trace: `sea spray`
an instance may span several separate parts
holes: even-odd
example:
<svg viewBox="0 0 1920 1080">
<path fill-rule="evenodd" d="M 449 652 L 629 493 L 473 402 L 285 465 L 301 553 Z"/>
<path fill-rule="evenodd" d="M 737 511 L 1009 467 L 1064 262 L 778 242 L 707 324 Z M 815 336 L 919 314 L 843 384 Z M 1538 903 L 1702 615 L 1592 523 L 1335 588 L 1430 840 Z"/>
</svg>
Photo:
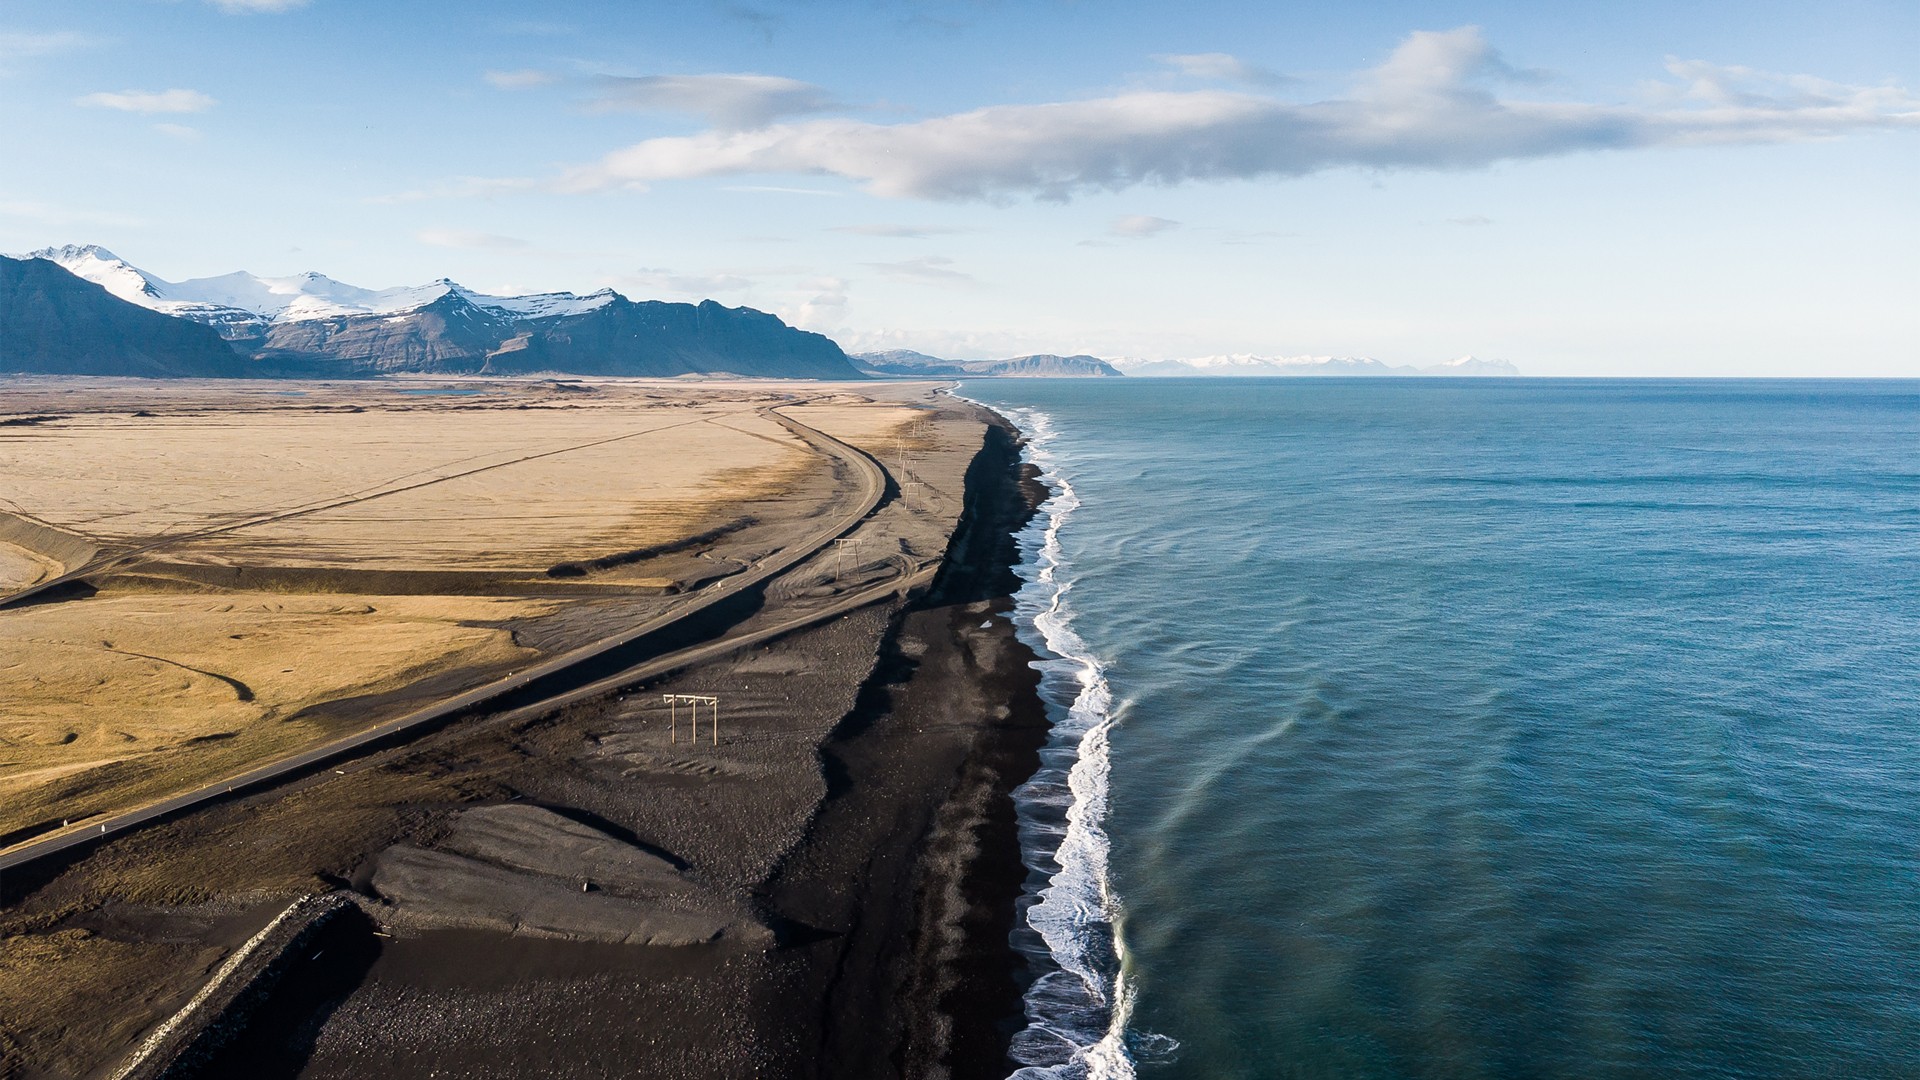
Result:
<svg viewBox="0 0 1920 1080">
<path fill-rule="evenodd" d="M 1012 410 L 1012 418 L 1027 438 L 1024 455 L 1052 494 L 1020 537 L 1022 586 L 1016 595 L 1015 621 L 1023 640 L 1040 655 L 1041 693 L 1057 716 L 1036 774 L 1013 794 L 1020 814 L 1023 858 L 1030 871 L 1027 897 L 1021 903 L 1028 932 L 1016 940 L 1040 974 L 1025 996 L 1028 1027 L 1015 1037 L 1011 1050 L 1017 1080 L 1122 1080 L 1135 1074 L 1125 1031 L 1133 997 L 1126 981 L 1119 906 L 1108 875 L 1109 842 L 1102 826 L 1107 813 L 1110 763 L 1108 734 L 1115 721 L 1111 691 L 1098 660 L 1071 627 L 1073 615 L 1066 601 L 1073 584 L 1059 538 L 1061 529 L 1080 504 L 1068 476 L 1050 448 L 1056 434 L 1049 416 L 1036 410 Z"/>
</svg>

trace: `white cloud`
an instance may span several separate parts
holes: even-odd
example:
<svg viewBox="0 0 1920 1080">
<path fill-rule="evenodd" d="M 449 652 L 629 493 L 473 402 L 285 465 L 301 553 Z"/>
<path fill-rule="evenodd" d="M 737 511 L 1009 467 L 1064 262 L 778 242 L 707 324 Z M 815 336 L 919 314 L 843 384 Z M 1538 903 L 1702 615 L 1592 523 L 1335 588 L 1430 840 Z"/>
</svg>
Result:
<svg viewBox="0 0 1920 1080">
<path fill-rule="evenodd" d="M 527 89 L 551 84 L 559 80 L 557 75 L 537 69 L 520 69 L 516 70 L 490 70 L 484 73 L 483 77 L 486 82 L 497 89 L 510 90 Z"/>
<path fill-rule="evenodd" d="M 1106 98 L 1045 104 L 996 106 L 914 122 L 883 124 L 835 118 L 735 130 L 737 123 L 691 136 L 651 138 L 571 171 L 552 185 L 559 191 L 582 192 L 639 186 L 665 180 L 744 174 L 839 175 L 881 196 L 953 200 L 1031 197 L 1052 200 L 1146 184 L 1294 177 L 1340 168 L 1466 169 L 1593 150 L 1808 140 L 1876 129 L 1920 127 L 1920 100 L 1898 86 L 1856 87 L 1689 62 L 1670 68 L 1684 81 L 1664 104 L 1614 105 L 1501 99 L 1485 84 L 1532 77 L 1504 62 L 1474 27 L 1412 34 L 1380 67 L 1361 73 L 1351 96 L 1302 104 L 1242 91 L 1134 92 Z"/>
<path fill-rule="evenodd" d="M 1447 223 L 1455 225 L 1469 227 L 1482 227 L 1494 224 L 1494 219 L 1484 215 L 1475 214 L 1448 218 Z"/>
<path fill-rule="evenodd" d="M 40 32 L 22 32 L 0 31 L 0 71 L 8 61 L 65 54 L 90 46 L 94 40 L 85 35 L 70 31 Z"/>
<path fill-rule="evenodd" d="M 475 231 L 452 229 L 425 229 L 416 233 L 416 240 L 430 246 L 461 249 L 514 249 L 528 247 L 527 241 L 517 238 Z"/>
<path fill-rule="evenodd" d="M 208 0 L 215 6 L 226 12 L 235 14 L 258 13 L 276 13 L 288 11 L 305 6 L 310 0 Z"/>
<path fill-rule="evenodd" d="M 1108 230 L 1115 236 L 1134 238 L 1150 237 L 1166 231 L 1179 228 L 1181 223 L 1173 220 L 1147 215 L 1129 215 L 1114 219 Z"/>
<path fill-rule="evenodd" d="M 847 281 L 837 277 L 820 277 L 799 282 L 797 288 L 803 296 L 796 302 L 783 305 L 775 312 L 790 325 L 818 332 L 836 331 L 844 324 L 850 307 Z"/>
<path fill-rule="evenodd" d="M 133 90 L 94 93 L 76 99 L 76 104 L 89 107 L 95 107 L 147 114 L 201 112 L 218 104 L 212 97 L 195 90 L 175 88 L 163 91 L 149 91 Z"/>
<path fill-rule="evenodd" d="M 1155 60 L 1190 77 L 1235 82 L 1258 86 L 1273 86 L 1293 81 L 1284 76 L 1226 53 L 1205 53 L 1201 54 L 1165 54 L 1154 56 Z"/>
<path fill-rule="evenodd" d="M 167 122 L 151 124 L 154 131 L 182 141 L 194 141 L 202 138 L 203 134 L 200 130 L 191 126 Z"/>
<path fill-rule="evenodd" d="M 837 102 L 821 87 L 789 78 L 752 74 L 712 74 L 704 75 L 656 75 L 633 77 L 603 76 L 593 105 L 598 109 L 678 112 L 699 116 L 716 127 L 726 129 L 760 128 L 780 118 L 821 112 L 837 107 Z"/>
</svg>

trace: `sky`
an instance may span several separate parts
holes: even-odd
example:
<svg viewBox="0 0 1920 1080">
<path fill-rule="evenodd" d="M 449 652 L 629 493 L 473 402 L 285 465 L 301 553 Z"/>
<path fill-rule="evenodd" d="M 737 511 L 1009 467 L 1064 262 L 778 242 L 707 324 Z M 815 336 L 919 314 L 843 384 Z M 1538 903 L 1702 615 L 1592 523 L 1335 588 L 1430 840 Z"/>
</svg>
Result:
<svg viewBox="0 0 1920 1080">
<path fill-rule="evenodd" d="M 767 310 L 855 349 L 908 348 L 955 358 L 1086 352 L 1115 358 L 1364 356 L 1419 366 L 1467 355 L 1510 361 L 1529 375 L 1920 376 L 1920 5 L 1909 0 L 1707 3 L 890 2 L 886 0 L 564 3 L 318 0 L 0 0 L 0 252 L 95 242 L 164 279 L 311 271 L 376 289 L 448 277 L 487 293 L 615 288 L 635 299 L 713 300 Z"/>
</svg>

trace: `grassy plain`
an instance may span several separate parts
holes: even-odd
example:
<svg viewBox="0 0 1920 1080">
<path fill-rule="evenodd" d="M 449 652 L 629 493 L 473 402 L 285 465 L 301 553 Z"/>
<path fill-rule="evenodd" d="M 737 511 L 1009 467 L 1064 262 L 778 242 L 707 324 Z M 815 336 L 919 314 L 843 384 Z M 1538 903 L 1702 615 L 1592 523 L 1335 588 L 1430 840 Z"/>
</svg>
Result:
<svg viewBox="0 0 1920 1080">
<path fill-rule="evenodd" d="M 0 443 L 0 508 L 98 543 L 111 569 L 88 576 L 92 594 L 0 608 L 0 843 L 161 798 L 369 725 L 419 703 L 422 688 L 444 693 L 475 684 L 627 619 L 663 610 L 673 593 L 737 570 L 791 542 L 847 493 L 827 461 L 762 410 L 808 397 L 834 397 L 838 404 L 802 406 L 805 421 L 882 450 L 915 413 L 899 404 L 769 384 L 484 381 L 285 385 L 22 380 L 9 385 L 6 411 L 54 418 L 5 428 Z M 61 572 L 46 555 L 12 543 L 0 549 L 0 596 Z"/>
</svg>

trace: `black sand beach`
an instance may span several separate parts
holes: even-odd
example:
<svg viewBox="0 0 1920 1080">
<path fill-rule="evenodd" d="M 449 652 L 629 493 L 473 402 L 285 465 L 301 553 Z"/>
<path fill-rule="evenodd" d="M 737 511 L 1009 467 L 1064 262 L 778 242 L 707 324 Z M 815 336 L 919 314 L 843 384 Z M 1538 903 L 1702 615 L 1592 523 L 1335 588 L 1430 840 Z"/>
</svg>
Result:
<svg viewBox="0 0 1920 1080">
<path fill-rule="evenodd" d="M 271 978 L 161 1075 L 188 1077 L 1005 1076 L 1005 1045 L 1020 1021 L 1021 971 L 1007 943 L 1022 878 L 1010 792 L 1035 768 L 1046 725 L 1027 651 L 1009 624 L 1016 533 L 1040 500 L 1005 421 L 957 403 L 986 424 L 966 473 L 966 509 L 933 584 L 905 601 L 884 602 L 621 693 L 512 723 L 460 722 L 342 769 L 153 827 L 54 871 L 7 883 L 11 923 L 127 941 L 127 971 L 74 972 L 102 994 L 137 991 L 137 1006 L 66 1018 L 34 1053 L 9 1053 L 4 1076 L 109 1075 L 139 1035 L 187 999 L 236 940 L 272 916 L 291 887 L 350 893 L 358 905 L 276 962 Z M 662 693 L 719 694 L 725 703 L 719 743 L 662 739 Z M 225 945 L 193 928 L 232 924 Z"/>
</svg>

